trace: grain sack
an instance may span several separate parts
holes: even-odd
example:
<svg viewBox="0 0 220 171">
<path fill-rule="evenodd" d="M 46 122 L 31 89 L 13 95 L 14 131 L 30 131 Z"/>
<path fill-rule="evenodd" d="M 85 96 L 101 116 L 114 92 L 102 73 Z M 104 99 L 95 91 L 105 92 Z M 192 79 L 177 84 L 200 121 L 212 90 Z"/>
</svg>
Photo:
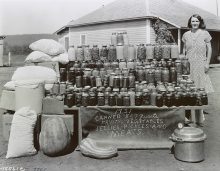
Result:
<svg viewBox="0 0 220 171">
<path fill-rule="evenodd" d="M 16 112 L 15 113 L 13 117 L 9 140 L 7 153 L 6 158 L 12 158 L 17 157 L 28 156 L 33 155 L 37 153 L 36 149 L 34 147 L 34 130 L 37 120 L 37 113 L 29 108 L 27 107 L 25 107 L 20 109 Z"/>
<path fill-rule="evenodd" d="M 42 52 L 38 51 L 34 51 L 30 53 L 25 60 L 25 63 L 33 63 L 46 62 L 50 62 L 52 58 L 50 58 L 52 57 Z"/>
<path fill-rule="evenodd" d="M 52 83 L 56 82 L 57 78 L 56 76 L 56 72 L 52 69 L 46 67 L 38 66 L 24 66 L 24 67 L 17 68 L 12 77 L 12 81 L 29 80 L 41 80 L 45 82 L 46 83 Z"/>
<path fill-rule="evenodd" d="M 52 61 L 61 63 L 62 64 L 67 64 L 69 61 L 68 54 L 66 53 L 62 53 L 64 54 L 61 54 L 57 56 L 56 55 L 53 59 L 52 57 Z"/>
<path fill-rule="evenodd" d="M 41 39 L 29 45 L 29 48 L 33 50 L 34 51 L 40 51 L 52 56 L 55 56 L 61 54 L 65 52 L 65 49 L 61 44 L 54 40 L 50 39 Z"/>
</svg>

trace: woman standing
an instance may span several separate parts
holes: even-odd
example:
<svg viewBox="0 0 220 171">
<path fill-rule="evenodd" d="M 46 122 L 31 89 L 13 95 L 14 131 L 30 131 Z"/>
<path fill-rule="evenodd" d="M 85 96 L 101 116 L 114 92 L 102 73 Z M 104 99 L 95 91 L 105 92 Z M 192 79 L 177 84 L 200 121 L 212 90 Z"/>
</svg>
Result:
<svg viewBox="0 0 220 171">
<path fill-rule="evenodd" d="M 212 53 L 211 40 L 212 39 L 209 33 L 205 30 L 206 26 L 202 17 L 197 14 L 194 14 L 189 18 L 188 22 L 188 26 L 191 30 L 185 32 L 182 38 L 182 40 L 184 43 L 184 48 L 183 52 L 189 60 L 190 62 L 190 78 L 194 80 L 196 87 L 201 88 L 205 88 L 207 93 L 213 92 L 213 89 L 212 84 L 209 77 L 207 73 L 209 69 L 209 65 Z M 200 123 L 204 120 L 204 116 L 201 112 L 198 118 L 197 117 L 197 122 Z"/>
</svg>

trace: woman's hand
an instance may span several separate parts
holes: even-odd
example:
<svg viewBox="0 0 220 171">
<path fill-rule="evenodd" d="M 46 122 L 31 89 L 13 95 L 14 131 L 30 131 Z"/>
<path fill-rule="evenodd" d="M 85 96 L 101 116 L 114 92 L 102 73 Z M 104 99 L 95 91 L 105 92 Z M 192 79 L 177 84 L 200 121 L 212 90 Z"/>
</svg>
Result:
<svg viewBox="0 0 220 171">
<path fill-rule="evenodd" d="M 206 74 L 209 70 L 209 64 L 207 62 L 204 67 L 205 67 L 205 72 Z"/>
</svg>

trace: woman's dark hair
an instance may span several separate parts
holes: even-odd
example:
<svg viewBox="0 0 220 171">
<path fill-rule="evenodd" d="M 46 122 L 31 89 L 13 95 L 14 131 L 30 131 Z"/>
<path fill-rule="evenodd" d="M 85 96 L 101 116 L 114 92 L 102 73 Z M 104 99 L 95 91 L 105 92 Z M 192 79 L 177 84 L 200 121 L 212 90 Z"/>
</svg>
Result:
<svg viewBox="0 0 220 171">
<path fill-rule="evenodd" d="M 191 21 L 192 17 L 196 18 L 200 21 L 199 28 L 202 29 L 206 29 L 206 26 L 203 19 L 200 15 L 196 14 L 195 14 L 191 16 L 188 21 L 188 28 L 192 28 L 191 23 Z"/>
</svg>

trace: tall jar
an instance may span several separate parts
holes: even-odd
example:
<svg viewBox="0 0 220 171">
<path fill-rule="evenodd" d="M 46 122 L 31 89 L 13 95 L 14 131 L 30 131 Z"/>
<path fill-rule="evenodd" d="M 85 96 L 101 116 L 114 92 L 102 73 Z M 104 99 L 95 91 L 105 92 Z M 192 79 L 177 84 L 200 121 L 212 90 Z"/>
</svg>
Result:
<svg viewBox="0 0 220 171">
<path fill-rule="evenodd" d="M 171 67 L 170 72 L 170 81 L 171 83 L 175 83 L 176 85 L 177 81 L 177 72 L 175 67 Z"/>
<path fill-rule="evenodd" d="M 150 44 L 147 44 L 146 47 L 146 59 L 151 60 L 154 58 L 154 45 Z"/>
<path fill-rule="evenodd" d="M 157 60 L 161 60 L 162 58 L 162 46 L 160 44 L 156 44 L 154 48 L 154 58 Z"/>
<path fill-rule="evenodd" d="M 117 34 L 117 46 L 119 44 L 124 45 L 124 42 L 123 33 L 119 32 Z"/>
<path fill-rule="evenodd" d="M 107 73 L 105 69 L 106 68 L 101 68 L 100 71 L 100 76 L 102 80 L 103 80 L 105 76 Z"/>
<path fill-rule="evenodd" d="M 108 50 L 107 45 L 103 45 L 100 51 L 100 59 L 103 61 L 107 59 L 108 57 Z"/>
<path fill-rule="evenodd" d="M 124 48 L 122 44 L 118 44 L 116 48 L 116 51 L 117 59 L 120 60 L 124 59 Z"/>
<path fill-rule="evenodd" d="M 68 57 L 69 61 L 76 61 L 76 52 L 74 46 L 75 45 L 71 45 L 70 47 L 69 45 L 68 53 Z"/>
<path fill-rule="evenodd" d="M 149 105 L 150 105 L 150 94 L 148 89 L 143 89 L 143 93 L 142 97 L 143 101 L 143 105 L 146 105 L 144 106 Z"/>
<path fill-rule="evenodd" d="M 141 61 L 144 61 L 146 58 L 146 46 L 145 48 L 144 44 L 140 44 L 138 47 L 137 52 L 137 59 Z"/>
<path fill-rule="evenodd" d="M 127 32 L 123 32 L 122 35 L 123 33 L 123 37 L 124 45 L 128 45 L 129 43 L 128 35 Z"/>
<path fill-rule="evenodd" d="M 128 68 L 123 68 L 122 70 L 122 74 L 126 77 L 128 77 L 129 72 Z"/>
<path fill-rule="evenodd" d="M 137 72 L 137 81 L 141 82 L 144 81 L 145 77 L 145 73 L 143 67 L 139 67 L 136 72 Z"/>
<path fill-rule="evenodd" d="M 182 70 L 183 72 L 181 60 L 180 59 L 176 59 L 178 60 L 175 60 L 175 65 L 177 72 L 178 75 L 182 75 Z"/>
<path fill-rule="evenodd" d="M 182 74 L 185 75 L 189 75 L 190 73 L 190 63 L 186 57 L 184 58 L 182 58 Z"/>
<path fill-rule="evenodd" d="M 124 54 L 123 55 L 125 60 L 127 61 L 128 59 L 128 51 L 129 45 L 125 45 L 124 44 L 123 49 Z"/>
<path fill-rule="evenodd" d="M 176 59 L 179 58 L 179 48 L 177 44 L 173 43 L 171 45 L 171 57 L 172 59 Z"/>
<path fill-rule="evenodd" d="M 136 51 L 134 45 L 129 45 L 128 48 L 128 60 L 132 60 L 136 59 Z"/>
<path fill-rule="evenodd" d="M 99 49 L 97 45 L 93 45 L 93 48 L 91 50 L 92 60 L 96 61 L 99 60 L 100 60 L 99 51 Z"/>
<path fill-rule="evenodd" d="M 152 69 L 150 69 L 147 74 L 147 78 L 148 78 L 147 82 L 150 83 L 154 84 L 155 82 L 155 74 Z"/>
<path fill-rule="evenodd" d="M 162 77 L 161 79 L 162 76 L 162 73 L 161 68 L 157 67 L 155 70 L 155 82 L 161 82 L 162 81 Z"/>
<path fill-rule="evenodd" d="M 76 55 L 77 60 L 79 61 L 83 61 L 84 59 L 84 52 L 82 46 L 77 46 Z"/>
<path fill-rule="evenodd" d="M 152 106 L 156 106 L 156 99 L 157 93 L 155 88 L 154 88 L 150 91 L 152 91 L 150 95 L 150 103 Z"/>
<path fill-rule="evenodd" d="M 166 44 L 164 45 L 162 45 L 162 58 L 168 60 L 166 59 L 170 59 L 171 55 L 171 50 L 170 45 Z"/>
<path fill-rule="evenodd" d="M 75 70 L 72 66 L 68 72 L 68 82 L 73 83 L 71 84 L 75 85 L 75 75 L 76 77 L 75 72 Z"/>
<path fill-rule="evenodd" d="M 92 60 L 91 49 L 90 50 L 89 45 L 86 45 L 84 48 L 84 59 L 85 61 L 89 61 Z"/>
<path fill-rule="evenodd" d="M 111 44 L 115 46 L 117 45 L 117 33 L 112 33 L 111 38 Z"/>
<path fill-rule="evenodd" d="M 168 68 L 163 68 L 162 71 L 162 82 L 167 83 L 168 83 L 170 79 L 169 80 L 170 77 Z"/>
<path fill-rule="evenodd" d="M 129 81 L 129 88 L 134 88 L 135 86 L 135 77 L 133 73 L 129 73 L 128 79 Z"/>
<path fill-rule="evenodd" d="M 67 80 L 67 72 L 65 68 L 60 68 L 60 82 L 66 82 Z"/>
<path fill-rule="evenodd" d="M 109 85 L 112 89 L 114 86 L 114 77 L 117 75 L 115 73 L 111 73 L 109 79 Z"/>
<path fill-rule="evenodd" d="M 116 48 L 116 46 L 112 45 L 110 45 L 108 53 L 108 59 L 109 61 L 113 61 L 117 59 Z"/>
</svg>

